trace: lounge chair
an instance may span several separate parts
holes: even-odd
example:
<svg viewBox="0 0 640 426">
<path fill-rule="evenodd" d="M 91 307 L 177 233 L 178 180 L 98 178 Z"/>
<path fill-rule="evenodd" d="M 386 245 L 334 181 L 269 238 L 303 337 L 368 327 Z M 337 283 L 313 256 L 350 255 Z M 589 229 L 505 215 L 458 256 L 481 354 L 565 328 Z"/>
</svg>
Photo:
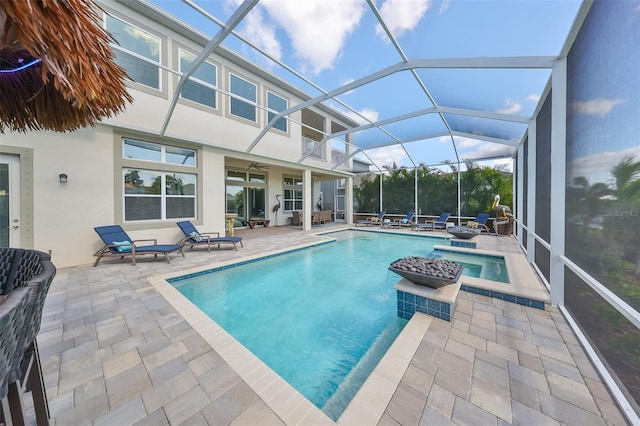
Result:
<svg viewBox="0 0 640 426">
<path fill-rule="evenodd" d="M 93 228 L 106 245 L 93 254 L 98 257 L 93 266 L 95 267 L 104 256 L 117 256 L 122 259 L 126 256 L 131 256 L 132 260 L 132 265 L 135 265 L 136 260 L 136 256 L 147 254 L 153 254 L 156 258 L 159 253 L 164 255 L 168 263 L 170 263 L 169 254 L 175 252 L 179 252 L 184 258 L 183 245 L 179 244 L 157 244 L 157 239 L 132 240 L 119 225 L 111 225 L 109 226 L 102 226 Z M 152 242 L 152 244 L 144 245 L 140 245 L 141 242 Z"/>
<path fill-rule="evenodd" d="M 427 229 L 433 230 L 438 229 L 446 229 L 447 221 L 450 216 L 450 212 L 443 212 L 437 219 L 433 220 L 428 220 L 423 223 L 416 223 L 414 230 L 418 230 Z"/>
<path fill-rule="evenodd" d="M 490 216 L 488 213 L 478 213 L 473 221 L 468 221 L 465 225 L 474 228 L 480 228 L 482 231 L 483 229 L 488 233 L 490 232 L 489 229 L 486 224 Z"/>
<path fill-rule="evenodd" d="M 211 252 L 211 246 L 217 244 L 219 249 L 222 243 L 233 244 L 235 250 L 237 251 L 237 246 L 238 242 L 243 248 L 242 237 L 220 237 L 220 232 L 208 232 L 200 233 L 190 221 L 177 222 L 178 227 L 181 229 L 185 236 L 178 244 L 190 245 L 190 249 L 197 245 L 206 245 L 208 249 L 208 252 Z"/>
<path fill-rule="evenodd" d="M 414 222 L 415 214 L 413 211 L 409 211 L 404 218 L 400 219 L 396 219 L 388 225 L 391 225 L 389 226 L 408 227 L 412 227 L 414 226 Z"/>
<path fill-rule="evenodd" d="M 372 217 L 365 219 L 358 220 L 356 223 L 356 226 L 362 225 L 363 226 L 381 225 L 383 222 L 383 220 L 385 213 L 384 211 L 380 211 L 376 217 Z"/>
</svg>

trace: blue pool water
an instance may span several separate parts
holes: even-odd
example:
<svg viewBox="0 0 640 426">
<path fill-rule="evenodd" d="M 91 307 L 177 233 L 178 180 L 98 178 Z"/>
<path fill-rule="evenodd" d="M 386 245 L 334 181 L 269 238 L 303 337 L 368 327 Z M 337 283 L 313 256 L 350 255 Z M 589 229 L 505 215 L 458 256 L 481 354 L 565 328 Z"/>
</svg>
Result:
<svg viewBox="0 0 640 426">
<path fill-rule="evenodd" d="M 336 420 L 407 322 L 397 316 L 396 292 L 393 287 L 400 277 L 386 269 L 391 262 L 404 256 L 427 256 L 432 253 L 434 244 L 443 244 L 444 239 L 361 231 L 342 231 L 331 234 L 337 241 L 202 274 L 169 280 L 179 291 L 331 418 Z"/>
</svg>

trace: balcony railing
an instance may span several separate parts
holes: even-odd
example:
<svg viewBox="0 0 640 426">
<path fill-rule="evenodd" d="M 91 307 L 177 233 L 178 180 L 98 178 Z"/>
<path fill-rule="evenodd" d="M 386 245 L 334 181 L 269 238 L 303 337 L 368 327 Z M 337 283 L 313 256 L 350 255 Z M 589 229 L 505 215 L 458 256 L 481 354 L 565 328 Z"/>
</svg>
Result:
<svg viewBox="0 0 640 426">
<path fill-rule="evenodd" d="M 314 151 L 314 149 L 321 143 L 310 138 L 303 136 L 301 140 L 302 146 L 302 151 L 303 155 L 310 153 L 309 156 L 310 157 L 322 160 L 326 160 L 326 145 L 321 146 L 321 147 Z"/>
</svg>

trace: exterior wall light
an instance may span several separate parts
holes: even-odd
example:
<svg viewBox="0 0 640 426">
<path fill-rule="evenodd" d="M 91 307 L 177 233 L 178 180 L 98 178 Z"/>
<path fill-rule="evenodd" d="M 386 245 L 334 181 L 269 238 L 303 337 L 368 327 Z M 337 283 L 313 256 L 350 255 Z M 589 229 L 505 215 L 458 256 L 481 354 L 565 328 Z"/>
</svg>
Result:
<svg viewBox="0 0 640 426">
<path fill-rule="evenodd" d="M 68 178 L 67 174 L 62 173 L 59 175 L 59 179 L 60 183 L 66 184 L 68 179 Z"/>
</svg>

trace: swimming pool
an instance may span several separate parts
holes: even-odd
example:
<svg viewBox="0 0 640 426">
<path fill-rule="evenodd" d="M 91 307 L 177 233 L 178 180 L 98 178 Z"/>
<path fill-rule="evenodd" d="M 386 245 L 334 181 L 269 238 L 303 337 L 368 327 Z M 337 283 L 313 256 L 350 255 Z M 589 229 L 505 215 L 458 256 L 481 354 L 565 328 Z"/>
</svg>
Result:
<svg viewBox="0 0 640 426">
<path fill-rule="evenodd" d="M 443 244 L 447 240 L 440 238 L 360 231 L 342 231 L 330 234 L 336 242 L 209 271 L 204 273 L 169 280 L 174 287 L 331 418 L 336 420 L 407 322 L 397 316 L 396 292 L 392 287 L 400 278 L 386 269 L 393 260 L 410 255 L 427 256 L 432 252 L 434 244 Z"/>
</svg>

